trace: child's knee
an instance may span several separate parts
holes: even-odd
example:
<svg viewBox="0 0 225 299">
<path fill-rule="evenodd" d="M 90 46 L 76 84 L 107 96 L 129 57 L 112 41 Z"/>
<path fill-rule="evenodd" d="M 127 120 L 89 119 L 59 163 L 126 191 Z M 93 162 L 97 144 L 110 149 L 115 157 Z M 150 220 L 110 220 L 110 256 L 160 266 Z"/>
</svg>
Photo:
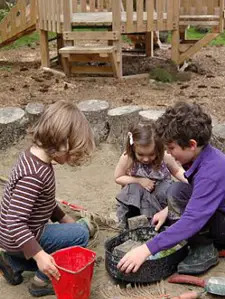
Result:
<svg viewBox="0 0 225 299">
<path fill-rule="evenodd" d="M 168 194 L 168 199 L 173 201 L 175 200 L 176 202 L 180 200 L 189 200 L 191 196 L 192 192 L 192 188 L 189 184 L 181 182 L 174 182 L 168 189 L 167 196 Z"/>
<path fill-rule="evenodd" d="M 89 231 L 86 225 L 78 223 L 74 223 L 74 227 L 75 228 L 71 229 L 70 242 L 73 244 L 70 246 L 75 246 L 77 245 L 82 247 L 86 247 L 88 243 L 89 239 Z"/>
</svg>

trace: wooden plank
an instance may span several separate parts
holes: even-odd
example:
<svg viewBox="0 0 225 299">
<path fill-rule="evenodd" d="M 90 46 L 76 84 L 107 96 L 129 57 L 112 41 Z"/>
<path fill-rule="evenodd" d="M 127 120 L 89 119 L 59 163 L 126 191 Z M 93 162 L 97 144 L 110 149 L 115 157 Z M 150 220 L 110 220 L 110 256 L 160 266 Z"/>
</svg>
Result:
<svg viewBox="0 0 225 299">
<path fill-rule="evenodd" d="M 43 12 L 44 27 L 44 30 L 48 30 L 47 15 L 47 2 L 46 4 L 45 0 L 42 0 Z"/>
<path fill-rule="evenodd" d="M 62 55 L 67 54 L 104 54 L 111 53 L 116 50 L 114 46 L 110 46 L 94 47 L 70 46 L 66 46 L 68 47 L 61 48 L 59 51 Z"/>
<path fill-rule="evenodd" d="M 98 11 L 103 11 L 104 7 L 103 0 L 98 0 Z"/>
<path fill-rule="evenodd" d="M 90 6 L 90 11 L 93 12 L 94 12 L 96 7 L 95 6 L 96 1 L 94 0 L 90 0 L 89 4 Z"/>
<path fill-rule="evenodd" d="M 80 1 L 81 5 L 81 10 L 82 12 L 86 12 L 87 10 L 87 4 L 86 0 L 80 0 L 81 2 Z"/>
<path fill-rule="evenodd" d="M 64 27 L 64 31 L 71 31 L 71 17 L 70 4 L 68 0 L 63 0 L 63 14 L 64 18 L 63 16 Z"/>
<path fill-rule="evenodd" d="M 71 73 L 88 74 L 92 74 L 94 73 L 99 74 L 103 73 L 104 74 L 112 74 L 112 67 L 108 66 L 72 66 L 71 69 Z"/>
<path fill-rule="evenodd" d="M 94 61 L 103 62 L 109 62 L 109 57 L 102 57 L 98 55 L 100 54 L 78 54 L 74 55 L 69 55 L 69 61 L 72 62 L 90 62 Z"/>
<path fill-rule="evenodd" d="M 71 72 L 71 66 L 69 62 L 67 57 L 62 57 L 62 61 L 63 69 L 66 75 L 69 76 L 70 76 Z"/>
<path fill-rule="evenodd" d="M 131 33 L 134 32 L 133 23 L 133 0 L 126 0 L 126 20 L 127 18 L 126 25 L 126 31 L 127 33 Z"/>
<path fill-rule="evenodd" d="M 153 31 L 154 27 L 154 1 L 152 0 L 146 0 L 146 4 L 147 18 L 147 30 L 148 32 Z"/>
<path fill-rule="evenodd" d="M 145 44 L 145 48 L 146 56 L 151 57 L 155 56 L 154 55 L 154 32 L 147 32 L 146 35 Z"/>
<path fill-rule="evenodd" d="M 96 32 L 98 31 L 87 32 L 81 31 L 83 32 L 64 32 L 64 34 L 63 35 L 65 40 L 118 40 L 119 38 L 119 32 L 106 31 Z"/>
<path fill-rule="evenodd" d="M 56 0 L 56 27 L 57 33 L 61 33 L 61 28 L 60 24 L 61 24 L 60 16 L 62 11 L 61 8 L 62 10 L 61 0 Z"/>
<path fill-rule="evenodd" d="M 157 0 L 156 3 L 157 20 L 156 30 L 159 31 L 163 30 L 164 29 L 163 26 L 163 0 Z"/>
<path fill-rule="evenodd" d="M 143 13 L 144 9 L 143 0 L 136 0 L 137 14 L 137 31 L 135 32 L 142 32 L 143 30 Z M 160 1 L 162 0 L 157 0 Z"/>
<path fill-rule="evenodd" d="M 48 0 L 49 2 L 49 9 L 50 25 L 50 31 L 55 32 L 56 32 L 55 27 L 54 21 L 55 13 L 55 8 L 54 3 L 53 1 L 55 0 Z"/>
<path fill-rule="evenodd" d="M 198 20 L 200 21 L 194 20 L 181 20 L 180 23 L 181 26 L 187 26 L 191 25 L 196 26 L 209 26 L 207 27 L 218 26 L 219 24 L 219 22 L 217 21 L 210 21 Z"/>
<path fill-rule="evenodd" d="M 172 30 L 173 28 L 173 15 L 174 17 L 173 10 L 174 12 L 173 7 L 173 1 L 168 1 L 167 4 L 167 30 Z"/>
<path fill-rule="evenodd" d="M 72 11 L 73 13 L 78 12 L 78 2 L 77 1 L 79 0 L 72 0 Z"/>
<path fill-rule="evenodd" d="M 171 51 L 171 57 L 172 61 L 173 61 L 178 64 L 179 58 L 179 51 L 180 39 L 179 30 L 173 30 L 172 33 L 172 37 L 171 42 L 172 46 Z"/>
<path fill-rule="evenodd" d="M 208 14 L 214 14 L 214 1 L 212 0 L 208 0 L 208 5 L 207 3 L 208 9 Z"/>
<path fill-rule="evenodd" d="M 48 32 L 43 30 L 40 30 L 40 43 L 41 59 L 41 63 L 42 67 L 49 67 L 50 65 L 49 53 L 48 40 Z"/>
<path fill-rule="evenodd" d="M 121 30 L 121 4 L 120 0 L 113 0 L 112 3 L 112 30 L 118 32 L 119 32 L 119 38 L 117 41 L 113 41 L 113 46 L 117 47 L 116 48 L 116 59 L 118 71 L 118 76 L 119 78 L 122 77 L 122 49 Z"/>
<path fill-rule="evenodd" d="M 204 12 L 202 11 L 203 5 L 203 1 L 201 0 L 197 0 L 195 6 L 196 4 L 196 14 L 198 15 L 200 15 Z"/>
<path fill-rule="evenodd" d="M 119 66 L 117 62 L 117 58 L 115 52 L 112 53 L 110 59 L 111 57 L 111 63 L 113 72 L 115 77 L 120 78 L 121 78 L 121 72 L 119 68 Z"/>
<path fill-rule="evenodd" d="M 208 33 L 200 40 L 195 43 L 196 44 L 187 50 L 187 51 L 180 55 L 178 62 L 178 64 L 182 64 L 183 62 L 191 57 L 203 47 L 205 46 L 211 41 L 216 38 L 219 34 L 220 33 Z"/>
<path fill-rule="evenodd" d="M 224 30 L 224 24 L 225 24 L 224 20 L 225 16 L 225 10 L 224 12 L 225 6 L 225 2 L 224 0 L 220 0 L 220 22 L 219 29 L 222 34 Z"/>
</svg>

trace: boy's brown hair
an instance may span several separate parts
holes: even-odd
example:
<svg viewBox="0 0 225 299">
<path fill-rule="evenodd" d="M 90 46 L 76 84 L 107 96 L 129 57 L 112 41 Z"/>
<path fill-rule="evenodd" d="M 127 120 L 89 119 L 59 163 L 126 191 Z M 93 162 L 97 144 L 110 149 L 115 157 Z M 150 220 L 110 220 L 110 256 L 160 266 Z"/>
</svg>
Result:
<svg viewBox="0 0 225 299">
<path fill-rule="evenodd" d="M 79 164 L 85 156 L 89 155 L 94 149 L 94 140 L 92 131 L 87 120 L 81 111 L 72 102 L 60 100 L 55 103 L 50 105 L 43 113 L 35 126 L 31 131 L 33 143 L 44 149 L 49 156 L 52 157 L 56 154 L 61 152 L 60 150 L 62 146 L 68 146 L 68 159 L 67 163 L 72 165 Z"/>
<path fill-rule="evenodd" d="M 180 147 L 184 148 L 189 146 L 189 142 L 192 138 L 196 141 L 198 146 L 204 146 L 208 144 L 210 140 L 212 132 L 212 119 L 208 114 L 204 112 L 200 105 L 195 103 L 177 102 L 174 106 L 167 108 L 164 114 L 158 119 L 156 123 L 157 127 L 157 133 L 159 137 L 163 139 L 164 143 L 167 144 L 172 142 L 176 142 Z"/>
<path fill-rule="evenodd" d="M 147 125 L 143 125 L 139 124 L 132 127 L 131 128 L 128 134 L 130 133 L 132 134 L 133 144 L 131 144 L 129 135 L 126 144 L 126 149 L 125 154 L 126 154 L 134 161 L 136 161 L 135 148 L 136 145 L 143 146 L 148 146 L 154 143 L 155 145 L 154 152 L 155 150 L 156 157 L 152 163 L 152 165 L 155 169 L 159 168 L 162 162 L 164 155 L 164 147 L 163 143 L 160 138 L 156 135 L 155 130 L 155 126 L 154 122 L 151 122 Z"/>
</svg>

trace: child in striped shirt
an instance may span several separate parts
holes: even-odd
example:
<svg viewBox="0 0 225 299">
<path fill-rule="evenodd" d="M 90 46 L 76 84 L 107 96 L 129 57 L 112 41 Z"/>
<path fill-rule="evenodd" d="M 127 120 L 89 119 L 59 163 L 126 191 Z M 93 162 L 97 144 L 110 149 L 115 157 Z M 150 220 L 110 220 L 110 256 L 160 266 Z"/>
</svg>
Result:
<svg viewBox="0 0 225 299">
<path fill-rule="evenodd" d="M 90 154 L 94 148 L 93 136 L 91 130 L 85 117 L 74 104 L 66 101 L 59 101 L 54 104 L 50 105 L 42 115 L 37 124 L 32 130 L 33 145 L 21 154 L 16 164 L 11 173 L 9 181 L 4 191 L 3 197 L 0 210 L 0 247 L 5 251 L 0 254 L 0 269 L 8 283 L 15 285 L 20 284 L 23 280 L 22 275 L 23 271 L 36 271 L 35 276 L 29 287 L 29 293 L 35 297 L 55 294 L 49 279 L 53 277 L 57 279 L 61 279 L 53 258 L 50 254 L 57 250 L 75 245 L 86 246 L 88 242 L 89 236 L 88 227 L 84 225 L 77 223 L 69 216 L 64 213 L 57 204 L 55 197 L 55 181 L 54 170 L 51 162 L 55 161 L 60 164 L 66 163 L 73 165 L 80 163 L 86 155 Z M 50 224 L 49 219 L 53 222 L 59 222 L 56 224 Z"/>
</svg>

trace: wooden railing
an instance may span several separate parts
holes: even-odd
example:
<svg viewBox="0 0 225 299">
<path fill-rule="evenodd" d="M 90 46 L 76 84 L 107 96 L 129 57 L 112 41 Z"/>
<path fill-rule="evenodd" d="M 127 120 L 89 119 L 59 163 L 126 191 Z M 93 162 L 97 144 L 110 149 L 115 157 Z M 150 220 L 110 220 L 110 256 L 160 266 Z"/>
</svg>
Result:
<svg viewBox="0 0 225 299">
<path fill-rule="evenodd" d="M 183 15 L 219 15 L 220 13 L 220 0 L 181 0 L 180 3 L 180 14 Z M 225 1 L 223 0 L 222 0 L 223 2 Z"/>
<path fill-rule="evenodd" d="M 71 0 L 72 4 L 72 11 L 75 12 L 99 12 L 108 11 L 112 11 L 112 1 L 114 0 Z"/>
<path fill-rule="evenodd" d="M 218 25 L 222 28 L 224 21 L 224 4 L 225 0 L 37 0 L 39 11 L 39 25 L 40 29 L 59 33 L 71 30 L 71 16 L 73 13 L 106 12 L 112 12 L 112 22 L 117 24 L 117 30 L 120 26 L 120 30 L 123 33 L 147 32 L 154 31 L 175 30 L 179 25 L 179 19 L 180 15 L 187 16 L 211 16 L 215 18 L 209 21 L 209 25 Z M 191 20 L 183 18 L 183 25 L 189 24 Z"/>
<path fill-rule="evenodd" d="M 180 0 L 180 25 L 198 25 L 213 26 L 217 27 L 220 32 L 223 32 L 224 28 L 224 18 L 225 0 Z"/>
<path fill-rule="evenodd" d="M 123 31 L 129 33 L 136 32 L 140 32 L 170 30 L 176 29 L 178 27 L 179 15 L 179 0 L 126 0 L 124 3 L 124 9 L 126 13 L 126 18 L 121 20 L 126 22 L 125 23 Z M 115 2 L 118 0 L 114 0 Z"/>
<path fill-rule="evenodd" d="M 60 33 L 62 32 L 63 12 L 63 0 L 37 0 L 38 5 L 37 3 L 39 14 L 39 28 L 42 30 L 50 31 Z"/>
<path fill-rule="evenodd" d="M 0 24 L 0 42 L 1 46 L 5 44 L 3 43 L 6 41 L 10 42 L 18 38 L 18 37 L 23 35 L 23 33 L 31 31 L 35 29 L 36 25 L 37 14 L 36 5 L 36 1 L 32 0 L 18 0 L 16 5 L 12 7 L 10 11 L 6 17 L 4 18 Z"/>
</svg>

